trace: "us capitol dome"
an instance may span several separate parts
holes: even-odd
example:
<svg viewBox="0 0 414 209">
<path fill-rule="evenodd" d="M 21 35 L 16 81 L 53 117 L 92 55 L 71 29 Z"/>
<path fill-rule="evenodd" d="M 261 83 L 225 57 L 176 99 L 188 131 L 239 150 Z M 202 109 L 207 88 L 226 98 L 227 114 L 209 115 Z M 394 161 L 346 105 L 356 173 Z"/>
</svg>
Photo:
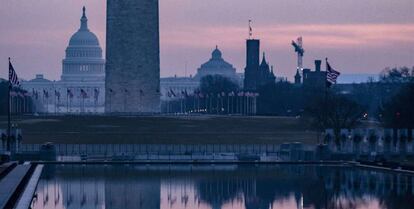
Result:
<svg viewBox="0 0 414 209">
<path fill-rule="evenodd" d="M 81 18 L 81 25 L 78 31 L 71 36 L 68 47 L 66 49 L 66 58 L 61 62 L 63 63 L 61 81 L 104 81 L 105 73 L 105 62 L 102 56 L 102 50 L 99 44 L 99 41 L 95 34 L 91 32 L 88 28 L 88 20 L 86 16 L 86 11 L 84 6 L 83 9 L 83 14 Z"/>
<path fill-rule="evenodd" d="M 85 7 L 83 7 L 82 14 L 80 21 L 80 27 L 71 37 L 65 52 L 65 56 L 62 62 L 62 69 L 61 80 L 57 81 L 52 81 L 47 79 L 41 74 L 37 74 L 36 78 L 22 83 L 22 87 L 31 93 L 34 100 L 36 112 L 65 114 L 100 113 L 104 113 L 105 93 L 105 60 L 103 59 L 102 52 L 97 36 L 88 29 L 88 20 Z"/>
</svg>

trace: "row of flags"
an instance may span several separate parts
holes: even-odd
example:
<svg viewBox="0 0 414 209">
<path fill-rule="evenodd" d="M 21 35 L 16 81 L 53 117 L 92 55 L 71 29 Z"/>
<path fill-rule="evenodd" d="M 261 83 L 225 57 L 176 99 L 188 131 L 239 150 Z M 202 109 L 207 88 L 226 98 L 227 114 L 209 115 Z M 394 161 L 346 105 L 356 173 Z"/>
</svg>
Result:
<svg viewBox="0 0 414 209">
<path fill-rule="evenodd" d="M 39 92 L 33 89 L 31 95 L 29 92 L 25 91 L 23 92 L 19 90 L 17 91 L 13 91 L 12 88 L 15 87 L 20 88 L 20 82 L 16 72 L 9 58 L 9 80 L 11 89 L 10 92 L 10 96 L 14 97 L 18 96 L 19 97 L 34 96 L 37 100 L 39 96 Z M 81 88 L 80 93 L 80 97 L 83 98 L 88 98 L 88 92 Z M 71 89 L 67 89 L 67 95 L 70 99 L 74 97 L 74 93 Z M 100 93 L 99 89 L 94 89 L 94 99 L 98 99 Z M 49 91 L 43 89 L 43 97 L 48 98 L 49 98 Z M 54 90 L 55 97 L 59 98 L 57 99 L 59 100 L 61 96 L 61 95 L 60 91 Z"/>
<path fill-rule="evenodd" d="M 166 97 L 167 96 L 171 98 L 174 97 L 187 97 L 194 96 L 202 98 L 211 96 L 211 97 L 215 95 L 216 94 L 210 93 L 204 94 L 197 90 L 191 93 L 188 93 L 187 90 L 184 90 L 180 92 L 176 92 L 172 89 L 170 89 L 167 93 Z M 260 95 L 258 93 L 248 92 L 236 92 L 232 91 L 234 92 L 222 92 L 217 94 L 217 97 L 236 96 L 241 96 L 256 97 Z M 116 94 L 116 92 L 112 89 L 110 88 L 109 90 L 110 94 Z M 139 92 L 141 96 L 143 96 L 145 91 L 141 90 Z M 126 89 L 123 89 L 124 93 L 128 93 L 130 92 Z M 162 96 L 163 96 L 162 92 L 161 95 Z"/>
<path fill-rule="evenodd" d="M 39 97 L 39 92 L 33 89 L 31 93 L 24 91 L 10 91 L 10 96 L 14 97 L 18 96 L 19 97 L 29 97 L 33 96 L 36 99 L 40 98 Z M 79 96 L 81 98 L 89 98 L 88 95 L 87 91 L 81 88 Z M 72 90 L 71 89 L 67 89 L 67 97 L 72 99 L 75 96 Z M 49 92 L 48 90 L 44 90 L 41 92 L 44 98 L 49 98 L 50 96 Z M 59 101 L 61 97 L 61 92 L 57 90 L 54 90 L 54 96 L 58 98 Z M 99 89 L 94 89 L 94 98 L 97 99 L 98 99 L 99 95 Z"/>
<path fill-rule="evenodd" d="M 80 89 L 79 97 L 82 98 L 89 98 L 88 93 L 86 90 L 82 89 Z M 75 96 L 75 95 L 72 89 L 67 89 L 66 94 L 67 97 L 72 98 Z M 44 89 L 42 93 L 43 93 L 43 97 L 48 98 L 50 97 L 49 91 Z M 54 90 L 54 96 L 60 99 L 61 95 L 61 92 L 57 90 Z M 99 92 L 100 93 L 99 89 L 94 89 L 94 97 L 96 100 L 99 96 Z M 33 89 L 31 95 L 36 97 L 37 99 L 39 96 L 39 92 Z"/>
<path fill-rule="evenodd" d="M 19 97 L 23 98 L 26 97 L 30 97 L 31 95 L 31 94 L 27 92 L 17 91 L 10 91 L 10 96 L 13 97 Z"/>
<path fill-rule="evenodd" d="M 199 98 L 204 98 L 215 97 L 215 96 L 219 98 L 222 97 L 236 97 L 234 96 L 243 97 L 258 97 L 259 95 L 259 93 L 249 92 L 242 92 L 244 91 L 237 92 L 231 91 L 233 92 L 223 92 L 215 94 L 216 93 L 203 93 L 198 90 L 194 91 L 194 92 L 189 94 L 186 89 L 180 92 L 182 93 L 176 93 L 171 89 L 167 92 L 167 96 L 170 98 L 176 98 L 191 97 L 193 96 Z"/>
<path fill-rule="evenodd" d="M 116 92 L 111 88 L 109 88 L 109 92 L 112 96 L 112 94 L 116 94 Z M 144 95 L 144 91 L 141 89 L 139 90 L 140 96 L 143 96 Z M 123 92 L 127 94 L 129 93 L 128 89 L 124 89 Z M 160 90 L 157 90 L 157 94 L 159 91 Z"/>
<path fill-rule="evenodd" d="M 336 83 L 338 77 L 339 77 L 341 73 L 332 68 L 326 57 L 326 63 L 327 67 L 326 72 L 326 76 L 327 86 L 330 87 L 331 85 Z M 20 82 L 18 78 L 17 74 L 9 58 L 9 80 L 11 87 L 20 87 Z M 217 97 L 234 96 L 238 96 L 255 97 L 259 96 L 259 93 L 247 92 L 222 92 L 217 94 Z M 177 93 L 171 89 L 167 92 L 167 96 L 171 98 L 174 97 L 186 97 L 190 96 L 186 90 L 181 92 L 181 94 Z M 201 98 L 212 96 L 215 96 L 212 94 L 204 94 L 197 90 L 190 95 Z M 10 93 L 11 96 L 30 96 L 30 94 L 26 92 L 24 93 L 12 91 Z M 86 99 L 84 98 L 88 98 L 88 92 L 81 88 L 80 93 L 80 97 Z M 67 89 L 67 95 L 69 98 L 73 98 L 74 94 L 71 89 Z M 94 89 L 94 98 L 98 100 L 99 94 L 99 89 Z M 47 90 L 43 90 L 43 96 L 49 99 L 49 93 Z M 59 100 L 61 96 L 60 92 L 55 90 L 55 95 Z M 39 95 L 37 91 L 33 90 L 33 95 L 37 99 Z M 144 96 L 144 92 L 141 88 L 140 92 L 140 96 Z M 112 90 L 114 89 L 109 89 L 110 93 L 113 94 L 116 92 Z M 124 93 L 128 93 L 128 89 L 124 89 Z"/>
</svg>

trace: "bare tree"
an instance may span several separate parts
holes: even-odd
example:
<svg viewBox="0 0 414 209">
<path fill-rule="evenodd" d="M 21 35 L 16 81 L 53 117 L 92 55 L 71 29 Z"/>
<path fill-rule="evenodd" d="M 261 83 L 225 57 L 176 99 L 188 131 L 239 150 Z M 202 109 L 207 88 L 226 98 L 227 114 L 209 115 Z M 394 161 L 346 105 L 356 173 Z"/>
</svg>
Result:
<svg viewBox="0 0 414 209">
<path fill-rule="evenodd" d="M 328 128 L 332 128 L 334 132 L 335 142 L 338 146 L 341 142 L 341 129 L 350 129 L 355 127 L 358 123 L 364 112 L 363 108 L 355 102 L 341 95 L 327 94 L 323 97 L 315 98 L 305 110 L 311 121 L 312 125 L 320 131 L 323 131 Z"/>
<path fill-rule="evenodd" d="M 392 98 L 389 102 L 385 104 L 381 112 L 382 118 L 381 118 L 384 126 L 389 128 L 393 128 L 395 134 L 397 129 L 408 129 L 408 133 L 407 140 L 410 141 L 412 140 L 412 130 L 414 127 L 414 110 L 412 106 L 414 103 L 414 82 L 408 84 L 401 89 L 399 93 Z"/>
<path fill-rule="evenodd" d="M 396 67 L 394 68 L 386 68 L 381 72 L 380 77 L 380 82 L 385 83 L 403 83 L 410 82 L 414 81 L 414 67 L 410 69 L 411 68 L 406 67 L 402 67 L 398 68 Z"/>
</svg>

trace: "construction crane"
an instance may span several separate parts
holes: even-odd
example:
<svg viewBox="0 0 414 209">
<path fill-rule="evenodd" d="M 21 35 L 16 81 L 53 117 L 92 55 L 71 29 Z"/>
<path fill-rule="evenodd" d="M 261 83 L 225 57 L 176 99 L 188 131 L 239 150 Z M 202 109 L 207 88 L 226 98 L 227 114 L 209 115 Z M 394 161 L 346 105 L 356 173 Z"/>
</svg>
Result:
<svg viewBox="0 0 414 209">
<path fill-rule="evenodd" d="M 294 41 L 292 41 L 292 45 L 294 48 L 295 52 L 296 52 L 298 57 L 297 60 L 297 69 L 301 72 L 303 69 L 303 58 L 305 50 L 304 51 L 302 37 L 298 37 L 296 42 Z"/>
</svg>

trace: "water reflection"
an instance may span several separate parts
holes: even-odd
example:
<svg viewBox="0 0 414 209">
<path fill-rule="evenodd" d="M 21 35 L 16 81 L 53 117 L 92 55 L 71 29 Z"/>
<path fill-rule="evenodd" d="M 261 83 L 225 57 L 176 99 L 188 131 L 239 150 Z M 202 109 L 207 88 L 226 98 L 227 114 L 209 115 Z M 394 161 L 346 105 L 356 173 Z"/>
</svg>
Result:
<svg viewBox="0 0 414 209">
<path fill-rule="evenodd" d="M 86 166 L 74 165 L 54 165 L 45 167 L 42 177 L 37 190 L 37 197 L 32 204 L 34 209 L 80 209 L 133 209 L 240 209 L 267 209 L 271 208 L 300 209 L 304 208 L 317 209 L 333 208 L 356 209 L 362 208 L 377 209 L 407 209 L 414 205 L 414 195 L 413 176 L 359 169 L 348 167 L 318 166 L 292 166 L 288 165 L 270 166 L 195 166 L 188 165 L 176 166 L 132 166 L 90 165 Z"/>
</svg>

